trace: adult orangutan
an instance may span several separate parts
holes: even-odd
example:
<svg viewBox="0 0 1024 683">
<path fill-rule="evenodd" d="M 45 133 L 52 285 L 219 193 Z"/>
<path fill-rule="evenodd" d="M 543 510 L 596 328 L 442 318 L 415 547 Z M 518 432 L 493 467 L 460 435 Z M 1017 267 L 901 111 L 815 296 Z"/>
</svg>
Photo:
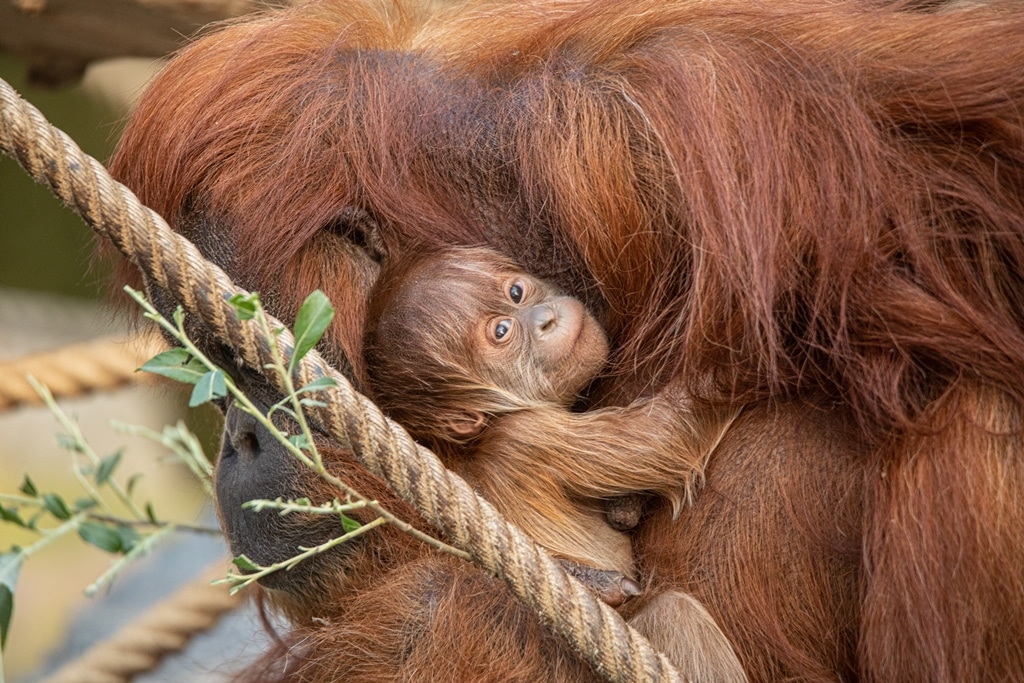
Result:
<svg viewBox="0 0 1024 683">
<path fill-rule="evenodd" d="M 488 245 L 587 304 L 609 335 L 611 363 L 579 409 L 625 404 L 677 381 L 712 410 L 743 408 L 707 465 L 707 487 L 675 523 L 667 506 L 652 508 L 634 533 L 634 552 L 649 583 L 677 587 L 699 598 L 728 636 L 752 680 L 1003 681 L 1024 672 L 1024 473 L 1024 40 L 1024 7 L 1010 1 L 928 12 L 877 3 L 569 0 L 462 5 L 433 14 L 386 3 L 322 2 L 282 10 L 215 32 L 182 51 L 150 88 L 124 135 L 112 168 L 146 201 L 286 319 L 309 290 L 321 286 L 342 312 L 322 350 L 358 376 L 364 300 L 381 258 L 426 245 Z M 451 674 L 451 680 L 588 680 L 593 674 L 491 580 L 474 568 L 383 531 L 272 582 L 273 597 L 294 620 L 293 652 L 251 675 L 276 680 L 423 680 Z M 318 485 L 269 445 L 248 421 L 230 412 L 218 483 L 222 519 L 234 549 L 262 561 L 288 555 L 331 529 L 239 511 L 246 498 L 313 493 Z M 331 465 L 365 487 L 367 476 L 335 449 Z"/>
</svg>

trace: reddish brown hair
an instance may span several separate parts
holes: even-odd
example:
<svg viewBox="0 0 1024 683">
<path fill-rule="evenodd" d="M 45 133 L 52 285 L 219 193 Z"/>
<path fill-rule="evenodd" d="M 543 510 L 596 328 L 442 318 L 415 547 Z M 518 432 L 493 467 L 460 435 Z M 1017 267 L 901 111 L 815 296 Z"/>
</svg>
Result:
<svg viewBox="0 0 1024 683">
<path fill-rule="evenodd" d="M 323 287 L 341 312 L 324 346 L 335 357 L 359 358 L 365 297 L 376 272 L 374 240 L 392 257 L 423 245 L 489 245 L 586 302 L 608 332 L 614 356 L 594 403 L 625 402 L 674 380 L 747 411 L 709 466 L 709 488 L 681 526 L 646 527 L 637 545 L 658 572 L 698 594 L 727 631 L 756 679 L 856 677 L 881 680 L 994 680 L 1019 675 L 1024 637 L 1024 466 L 1020 434 L 1024 372 L 1024 7 L 1013 1 L 909 12 L 924 2 L 539 0 L 527 3 L 470 3 L 429 17 L 395 3 L 309 2 L 229 27 L 187 48 L 155 82 L 126 131 L 112 169 L 247 286 L 256 287 L 284 318 L 313 287 Z M 806 540 L 819 532 L 852 552 L 831 554 Z M 801 433 L 807 412 L 826 426 Z"/>
</svg>

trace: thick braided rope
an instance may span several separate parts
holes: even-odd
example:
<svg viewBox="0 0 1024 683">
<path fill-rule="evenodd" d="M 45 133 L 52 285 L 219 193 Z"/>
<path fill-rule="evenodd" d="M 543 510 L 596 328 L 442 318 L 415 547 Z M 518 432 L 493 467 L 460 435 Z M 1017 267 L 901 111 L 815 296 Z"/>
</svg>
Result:
<svg viewBox="0 0 1024 683">
<path fill-rule="evenodd" d="M 221 586 L 211 585 L 211 581 L 224 575 L 225 567 L 218 564 L 142 614 L 119 630 L 112 636 L 96 645 L 77 658 L 67 663 L 42 682 L 45 683 L 129 683 L 136 675 L 153 670 L 166 656 L 183 650 L 195 636 L 215 626 L 223 615 L 235 609 L 243 601 L 239 595 L 231 595 Z"/>
<path fill-rule="evenodd" d="M 504 580 L 518 597 L 533 608 L 552 629 L 567 639 L 603 676 L 612 681 L 640 681 L 683 680 L 671 664 L 612 610 L 569 576 L 521 531 L 507 522 L 461 478 L 446 470 L 434 454 L 418 446 L 401 427 L 387 419 L 314 351 L 303 357 L 297 373 L 302 384 L 329 375 L 339 386 L 322 393 L 327 407 L 312 409 L 313 415 L 338 443 L 352 448 L 355 455 L 447 536 L 454 545 L 468 552 L 476 563 Z M 120 251 L 162 287 L 172 293 L 188 312 L 199 317 L 220 340 L 234 348 L 249 366 L 258 369 L 273 360 L 268 347 L 253 323 L 239 321 L 227 299 L 240 291 L 218 267 L 205 261 L 193 245 L 171 231 L 161 217 L 140 203 L 130 190 L 112 180 L 101 164 L 82 152 L 68 136 L 50 125 L 39 111 L 23 100 L 7 83 L 0 79 L 0 149 L 13 156 L 37 181 L 44 183 L 98 233 L 110 239 Z M 293 336 L 285 332 L 279 339 L 288 356 L 293 345 Z"/>
<path fill-rule="evenodd" d="M 49 388 L 55 398 L 71 398 L 98 391 L 108 391 L 144 379 L 147 375 L 136 371 L 144 362 L 158 352 L 156 343 L 141 345 L 106 337 L 70 345 L 58 349 L 0 361 L 0 412 L 22 405 L 42 405 L 43 401 L 26 379 L 30 375 Z"/>
</svg>

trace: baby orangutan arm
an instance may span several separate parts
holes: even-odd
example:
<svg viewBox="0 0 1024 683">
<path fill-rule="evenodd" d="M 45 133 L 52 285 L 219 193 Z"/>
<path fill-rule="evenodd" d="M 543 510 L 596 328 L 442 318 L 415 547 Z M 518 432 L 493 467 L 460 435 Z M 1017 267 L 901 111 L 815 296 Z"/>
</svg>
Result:
<svg viewBox="0 0 1024 683">
<path fill-rule="evenodd" d="M 485 449 L 496 461 L 517 462 L 534 471 L 545 470 L 572 496 L 597 499 L 647 492 L 663 496 L 672 502 L 675 514 L 690 501 L 703 481 L 703 471 L 708 459 L 736 414 L 704 410 L 694 413 L 673 392 L 664 392 L 652 398 L 625 406 L 575 413 L 562 409 L 541 407 L 501 417 L 487 432 Z"/>
<path fill-rule="evenodd" d="M 663 395 L 625 406 L 575 414 L 557 407 L 538 407 L 503 416 L 488 426 L 476 448 L 477 455 L 455 466 L 490 500 L 499 502 L 501 512 L 530 533 L 539 543 L 566 558 L 598 568 L 613 568 L 630 577 L 634 572 L 629 538 L 609 526 L 600 500 L 643 491 L 668 498 L 677 513 L 690 500 L 701 483 L 705 461 L 732 420 L 732 415 L 715 415 L 713 411 L 703 411 L 698 418 L 675 401 L 675 396 Z"/>
</svg>

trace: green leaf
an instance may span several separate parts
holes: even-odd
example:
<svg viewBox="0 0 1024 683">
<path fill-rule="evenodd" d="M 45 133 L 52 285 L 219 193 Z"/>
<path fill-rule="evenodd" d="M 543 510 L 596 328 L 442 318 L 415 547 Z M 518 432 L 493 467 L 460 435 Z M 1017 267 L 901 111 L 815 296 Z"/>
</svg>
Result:
<svg viewBox="0 0 1024 683">
<path fill-rule="evenodd" d="M 343 514 L 339 515 L 345 533 L 349 533 L 358 529 L 362 526 L 361 523 Z"/>
<path fill-rule="evenodd" d="M 42 518 L 46 511 L 40 507 L 27 521 L 27 528 L 33 530 L 37 530 L 38 521 Z"/>
<path fill-rule="evenodd" d="M 259 302 L 259 297 L 258 293 L 254 292 L 249 294 L 236 294 L 229 298 L 229 303 L 236 309 L 236 314 L 241 321 L 250 320 L 255 316 Z"/>
<path fill-rule="evenodd" d="M 13 591 L 17 582 L 18 576 L 24 556 L 20 550 L 6 553 L 0 553 L 0 584 L 8 587 Z"/>
<path fill-rule="evenodd" d="M 126 553 L 130 552 L 143 538 L 136 529 L 127 525 L 120 525 L 115 529 L 120 538 L 121 552 Z"/>
<path fill-rule="evenodd" d="M 10 624 L 13 615 L 14 601 L 14 596 L 13 591 L 6 586 L 0 584 L 0 648 L 5 648 Z"/>
<path fill-rule="evenodd" d="M 38 492 L 34 484 L 28 475 L 25 475 L 23 482 L 20 488 L 20 492 L 27 496 L 34 497 L 38 497 Z"/>
<path fill-rule="evenodd" d="M 297 314 L 294 331 L 295 344 L 291 365 L 293 368 L 303 356 L 316 345 L 333 319 L 335 312 L 326 295 L 320 290 L 314 290 L 304 301 Z"/>
<path fill-rule="evenodd" d="M 304 406 L 316 408 L 323 408 L 329 405 L 325 402 L 313 399 L 306 398 L 304 399 L 300 399 L 299 403 Z"/>
<path fill-rule="evenodd" d="M 96 473 L 95 478 L 97 485 L 101 486 L 107 482 L 120 462 L 123 450 L 120 450 L 115 453 L 102 459 Z"/>
<path fill-rule="evenodd" d="M 62 520 L 67 520 L 71 518 L 72 514 L 70 510 L 62 498 L 56 494 L 48 493 L 42 496 L 45 508 L 56 518 Z"/>
<path fill-rule="evenodd" d="M 98 503 L 94 498 L 87 497 L 76 499 L 74 507 L 76 512 L 85 511 L 97 507 Z"/>
<path fill-rule="evenodd" d="M 329 388 L 337 387 L 338 385 L 337 381 L 328 376 L 323 376 L 298 389 L 295 394 L 301 394 L 307 392 L 318 391 Z"/>
<path fill-rule="evenodd" d="M 219 369 L 205 373 L 202 377 L 195 385 L 189 400 L 189 407 L 196 407 L 204 404 L 212 400 L 225 396 L 227 392 L 225 376 Z"/>
<path fill-rule="evenodd" d="M 126 492 L 128 496 L 131 496 L 138 481 L 142 479 L 143 475 L 140 473 L 136 473 L 129 478 L 126 484 Z"/>
<path fill-rule="evenodd" d="M 95 522 L 86 521 L 79 526 L 78 531 L 81 538 L 88 543 L 110 553 L 117 553 L 122 552 L 123 544 L 121 535 L 118 530 L 109 525 Z"/>
<path fill-rule="evenodd" d="M 197 359 L 192 357 L 185 349 L 178 348 L 162 352 L 145 363 L 140 370 L 164 376 L 177 381 L 189 384 L 197 384 L 207 372 L 206 367 Z"/>
<path fill-rule="evenodd" d="M 19 516 L 17 508 L 12 507 L 8 508 L 0 504 L 0 520 L 11 523 L 24 528 L 29 528 L 28 524 Z"/>
<path fill-rule="evenodd" d="M 147 502 L 145 510 L 147 517 L 151 523 L 156 524 L 160 524 L 156 515 L 153 507 L 152 502 Z"/>
<path fill-rule="evenodd" d="M 11 620 L 13 614 L 15 589 L 24 555 L 19 552 L 12 552 L 0 554 L 0 648 L 5 646 Z"/>
<path fill-rule="evenodd" d="M 254 572 L 258 571 L 262 568 L 245 555 L 243 554 L 233 558 L 233 564 L 244 571 Z"/>
<path fill-rule="evenodd" d="M 292 435 L 288 437 L 289 442 L 293 444 L 297 448 L 303 450 L 310 450 L 310 442 L 306 434 L 301 434 Z"/>
</svg>

